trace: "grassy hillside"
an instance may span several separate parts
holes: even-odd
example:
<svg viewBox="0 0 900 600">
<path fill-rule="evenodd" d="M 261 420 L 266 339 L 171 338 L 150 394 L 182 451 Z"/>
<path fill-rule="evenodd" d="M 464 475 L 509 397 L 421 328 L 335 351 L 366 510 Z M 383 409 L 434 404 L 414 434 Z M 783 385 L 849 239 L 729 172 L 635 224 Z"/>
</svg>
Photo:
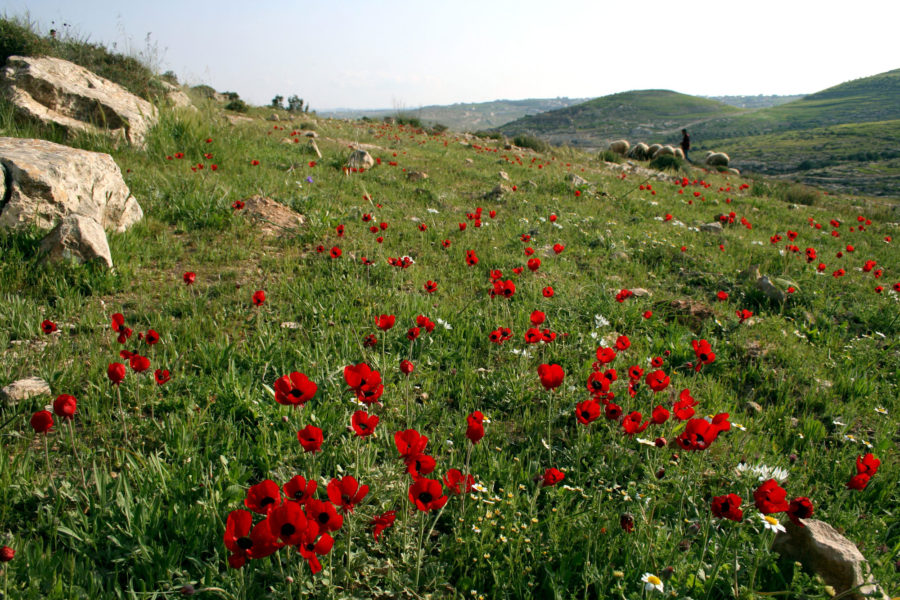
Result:
<svg viewBox="0 0 900 600">
<path fill-rule="evenodd" d="M 680 136 L 680 129 L 714 117 L 739 113 L 739 109 L 716 101 L 665 90 L 642 90 L 609 95 L 574 106 L 522 118 L 502 126 L 497 129 L 508 136 L 524 134 L 537 135 L 553 143 L 597 147 L 604 146 L 611 140 L 621 138 L 659 141 Z"/>
<path fill-rule="evenodd" d="M 195 112 L 164 109 L 144 151 L 85 136 L 67 143 L 112 154 L 146 216 L 128 232 L 108 234 L 115 268 L 40 261 L 40 231 L 0 231 L 0 386 L 33 375 L 47 380 L 53 393 L 0 406 L 0 584 L 4 600 L 55 600 L 162 598 L 285 599 L 646 598 L 825 598 L 835 591 L 770 550 L 775 528 L 809 516 L 831 524 L 858 546 L 889 598 L 900 594 L 896 549 L 900 548 L 900 259 L 897 203 L 833 196 L 768 180 L 725 176 L 682 165 L 667 173 L 606 164 L 593 155 L 565 148 L 516 155 L 497 141 L 394 125 L 300 117 L 275 123 L 263 119 L 272 109 L 250 109 L 250 118 L 232 122 L 210 102 Z M 260 193 L 305 216 L 297 230 L 274 230 L 250 219 L 241 201 Z M 0 136 L 59 138 L 57 132 L 17 121 L 0 109 Z M 344 169 L 353 142 L 365 144 L 377 163 L 367 170 Z M 36 427 L 64 394 L 77 404 L 71 421 L 57 413 L 48 432 Z M 769 478 L 784 488 L 787 507 L 753 497 Z M 780 294 L 766 295 L 747 272 L 754 264 Z M 315 130 L 322 158 L 309 154 L 301 130 Z M 364 363 L 380 375 L 354 382 Z M 714 220 L 725 223 L 717 233 L 699 229 Z M 864 457 L 867 464 L 871 477 L 856 477 Z M 808 498 L 813 515 L 798 512 Z"/>
<path fill-rule="evenodd" d="M 803 98 L 806 95 L 760 95 L 752 96 L 730 95 L 724 96 L 703 96 L 741 109 L 754 109 L 780 105 Z"/>
<path fill-rule="evenodd" d="M 577 104 L 585 101 L 585 99 L 553 98 L 547 99 L 501 100 L 478 103 L 458 103 L 450 105 L 432 105 L 415 109 L 341 110 L 319 112 L 322 116 L 330 118 L 360 118 L 364 117 L 380 119 L 399 115 L 418 118 L 423 123 L 445 125 L 455 131 L 473 131 L 494 128 L 527 115 L 535 114 Z"/>
</svg>

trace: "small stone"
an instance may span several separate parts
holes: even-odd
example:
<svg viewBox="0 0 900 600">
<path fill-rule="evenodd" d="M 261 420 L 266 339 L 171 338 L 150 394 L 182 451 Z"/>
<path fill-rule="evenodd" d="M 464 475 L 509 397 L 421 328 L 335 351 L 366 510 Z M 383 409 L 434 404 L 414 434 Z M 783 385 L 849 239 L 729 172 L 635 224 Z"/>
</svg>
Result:
<svg viewBox="0 0 900 600">
<path fill-rule="evenodd" d="M 566 176 L 566 182 L 575 187 L 585 185 L 589 182 L 583 178 L 573 173 L 571 173 Z"/>
<path fill-rule="evenodd" d="M 762 276 L 757 279 L 756 286 L 767 297 L 771 300 L 778 302 L 783 302 L 786 298 L 786 294 L 771 282 L 771 280 L 766 276 Z"/>
<path fill-rule="evenodd" d="M 359 169 L 361 168 L 368 169 L 375 165 L 375 159 L 366 151 L 361 149 L 358 149 L 351 153 L 346 164 L 347 167 Z"/>
<path fill-rule="evenodd" d="M 626 252 L 622 251 L 617 251 L 611 255 L 611 258 L 615 260 L 626 261 L 630 260 L 630 257 Z"/>
<path fill-rule="evenodd" d="M 635 297 L 649 297 L 653 295 L 649 290 L 642 288 L 631 288 L 630 290 Z"/>
<path fill-rule="evenodd" d="M 424 172 L 412 171 L 407 172 L 407 179 L 410 181 L 419 181 L 424 180 L 429 178 L 428 174 Z"/>
<path fill-rule="evenodd" d="M 499 171 L 499 178 L 505 181 L 510 181 L 509 175 L 505 172 L 503 171 Z"/>
<path fill-rule="evenodd" d="M 464 161 L 466 165 L 470 165 L 474 164 L 474 160 L 470 158 L 466 158 L 465 161 Z"/>
<path fill-rule="evenodd" d="M 36 396 L 45 395 L 50 395 L 51 391 L 49 384 L 43 379 L 36 377 L 30 377 L 24 379 L 18 380 L 11 383 L 0 390 L 0 397 L 7 406 L 15 405 L 19 402 Z"/>
<path fill-rule="evenodd" d="M 290 329 L 295 330 L 300 328 L 301 327 L 300 323 L 294 322 L 282 322 L 280 325 L 281 328 L 286 329 Z"/>
<path fill-rule="evenodd" d="M 512 192 L 511 188 L 507 186 L 502 184 L 498 184 L 489 192 L 484 195 L 484 199 L 498 199 L 507 194 Z"/>
<path fill-rule="evenodd" d="M 712 233 L 719 233 L 719 234 L 723 232 L 723 227 L 721 223 L 716 221 L 710 223 L 702 224 L 698 228 L 702 231 Z"/>
</svg>

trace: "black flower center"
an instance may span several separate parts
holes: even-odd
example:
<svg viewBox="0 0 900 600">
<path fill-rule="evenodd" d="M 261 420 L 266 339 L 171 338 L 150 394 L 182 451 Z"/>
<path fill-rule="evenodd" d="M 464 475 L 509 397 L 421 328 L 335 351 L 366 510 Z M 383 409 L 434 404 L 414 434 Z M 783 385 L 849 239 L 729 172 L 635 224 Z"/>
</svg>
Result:
<svg viewBox="0 0 900 600">
<path fill-rule="evenodd" d="M 285 523 L 280 530 L 281 536 L 286 537 L 290 537 L 297 531 L 294 525 L 290 523 Z"/>
<path fill-rule="evenodd" d="M 237 539 L 236 543 L 239 548 L 246 551 L 253 547 L 253 543 L 250 537 L 241 537 Z"/>
<path fill-rule="evenodd" d="M 301 390 L 295 388 L 290 391 L 290 395 L 294 397 L 298 397 L 302 396 L 302 394 Z"/>
<path fill-rule="evenodd" d="M 329 514 L 325 512 L 321 512 L 317 517 L 317 521 L 322 524 L 326 524 L 329 522 L 330 518 Z"/>
<path fill-rule="evenodd" d="M 420 501 L 424 504 L 432 503 L 433 499 L 433 495 L 429 492 L 425 491 L 426 492 L 421 492 L 418 497 Z"/>
<path fill-rule="evenodd" d="M 260 502 L 260 506 L 263 507 L 267 506 L 267 505 L 275 503 L 275 499 L 271 497 L 264 497 Z"/>
</svg>

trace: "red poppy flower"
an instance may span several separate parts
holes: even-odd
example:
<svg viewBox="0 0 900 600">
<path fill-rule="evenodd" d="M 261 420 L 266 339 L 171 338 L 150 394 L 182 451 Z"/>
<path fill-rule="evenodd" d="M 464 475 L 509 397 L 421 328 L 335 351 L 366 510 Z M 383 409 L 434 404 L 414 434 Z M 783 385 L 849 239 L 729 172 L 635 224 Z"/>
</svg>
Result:
<svg viewBox="0 0 900 600">
<path fill-rule="evenodd" d="M 254 159 L 249 163 L 253 166 L 257 166 L 260 164 L 259 161 L 259 160 Z"/>
<path fill-rule="evenodd" d="M 625 335 L 620 335 L 616 340 L 615 345 L 617 350 L 621 352 L 626 350 L 630 347 L 631 343 L 629 338 Z"/>
<path fill-rule="evenodd" d="M 691 418 L 696 413 L 693 407 L 698 404 L 696 400 L 692 398 L 688 389 L 685 389 L 680 392 L 679 400 L 674 403 L 673 410 L 674 414 L 679 420 L 684 421 Z"/>
<path fill-rule="evenodd" d="M 564 245 L 560 243 L 556 243 L 553 247 L 554 253 L 558 255 L 559 254 L 565 249 Z"/>
<path fill-rule="evenodd" d="M 392 526 L 393 526 L 396 516 L 396 511 L 388 511 L 373 518 L 370 524 L 373 528 L 373 539 L 377 542 L 383 531 Z"/>
<path fill-rule="evenodd" d="M 345 226 L 342 224 L 340 224 L 336 226 L 336 233 L 338 237 L 343 237 L 345 232 Z"/>
<path fill-rule="evenodd" d="M 800 520 L 810 518 L 814 512 L 814 507 L 808 498 L 804 497 L 798 497 L 791 501 L 787 509 L 787 515 L 796 526 L 801 527 L 806 527 Z"/>
<path fill-rule="evenodd" d="M 257 306 L 262 306 L 266 299 L 265 291 L 259 290 L 253 293 L 252 300 L 253 304 Z"/>
<path fill-rule="evenodd" d="M 532 258 L 527 261 L 527 266 L 530 271 L 534 272 L 538 270 L 541 264 L 541 260 L 538 258 Z"/>
<path fill-rule="evenodd" d="M 699 372 L 704 364 L 710 364 L 715 361 L 716 354 L 712 352 L 711 346 L 707 340 L 703 339 L 701 340 L 692 340 L 692 345 L 697 359 L 694 370 Z"/>
<path fill-rule="evenodd" d="M 427 445 L 429 439 L 414 429 L 408 429 L 408 430 L 396 432 L 394 436 L 395 445 L 402 458 L 406 459 L 422 453 Z"/>
<path fill-rule="evenodd" d="M 719 291 L 716 296 L 719 301 L 724 301 L 728 300 L 729 296 L 728 293 L 723 291 Z"/>
<path fill-rule="evenodd" d="M 53 322 L 49 320 L 43 320 L 40 326 L 43 333 L 48 335 L 56 331 L 57 331 L 57 325 Z"/>
<path fill-rule="evenodd" d="M 132 370 L 140 374 L 150 368 L 150 360 L 146 357 L 139 355 L 135 354 L 129 358 L 129 363 Z"/>
<path fill-rule="evenodd" d="M 227 519 L 225 531 L 223 538 L 227 549 L 232 553 L 227 560 L 232 568 L 241 568 L 245 563 L 247 559 L 257 559 L 266 557 L 278 550 L 281 546 L 272 534 L 267 520 L 260 521 L 256 526 L 252 528 L 252 514 L 246 511 L 238 509 L 231 512 Z"/>
<path fill-rule="evenodd" d="M 446 239 L 442 241 L 442 246 L 445 248 L 449 248 L 451 245 L 451 241 L 448 239 Z"/>
<path fill-rule="evenodd" d="M 410 375 L 414 370 L 414 364 L 408 360 L 404 359 L 400 363 L 400 368 L 399 366 L 401 372 L 406 375 Z"/>
<path fill-rule="evenodd" d="M 483 427 L 484 417 L 480 411 L 475 411 L 467 416 L 467 425 L 466 436 L 473 445 L 478 444 L 485 434 L 484 425 Z"/>
<path fill-rule="evenodd" d="M 543 296 L 548 298 L 553 297 L 554 293 L 554 291 L 552 287 L 548 286 L 544 288 L 543 287 L 542 294 Z"/>
<path fill-rule="evenodd" d="M 632 435 L 644 431 L 651 421 L 648 420 L 641 423 L 642 414 L 636 410 L 630 413 L 623 419 L 622 424 L 626 435 Z"/>
<path fill-rule="evenodd" d="M 328 531 L 335 531 L 341 528 L 343 524 L 343 518 L 330 503 L 313 499 L 311 499 L 306 503 L 307 511 L 307 515 L 310 520 L 315 521 L 321 530 Z"/>
<path fill-rule="evenodd" d="M 154 373 L 154 377 L 157 385 L 163 385 L 170 380 L 170 372 L 165 369 L 157 369 Z"/>
<path fill-rule="evenodd" d="M 846 486 L 848 489 L 855 490 L 862 490 L 866 488 L 870 480 L 870 476 L 864 473 L 858 473 L 850 479 Z"/>
<path fill-rule="evenodd" d="M 443 494 L 443 490 L 440 482 L 432 479 L 421 478 L 410 485 L 408 493 L 409 500 L 415 505 L 418 510 L 425 512 L 441 509 L 448 502 L 448 497 Z"/>
<path fill-rule="evenodd" d="M 547 468 L 545 471 L 541 479 L 541 487 L 547 487 L 554 486 L 558 483 L 564 480 L 565 476 L 564 473 L 556 468 Z"/>
<path fill-rule="evenodd" d="M 868 453 L 864 456 L 858 456 L 856 460 L 856 469 L 858 474 L 865 474 L 873 477 L 877 472 L 878 468 L 880 467 L 881 461 L 871 453 Z"/>
<path fill-rule="evenodd" d="M 126 368 L 124 364 L 115 362 L 108 365 L 107 375 L 109 379 L 113 384 L 118 385 L 124 380 L 126 372 Z"/>
<path fill-rule="evenodd" d="M 77 405 L 77 399 L 73 396 L 64 394 L 57 396 L 53 403 L 53 411 L 58 417 L 71 420 L 75 416 Z"/>
<path fill-rule="evenodd" d="M 563 380 L 565 373 L 561 366 L 557 364 L 542 364 L 538 367 L 537 372 L 542 386 L 547 390 L 551 390 L 560 386 Z"/>
<path fill-rule="evenodd" d="M 535 325 L 539 325 L 545 322 L 546 317 L 545 313 L 540 311 L 536 310 L 531 313 L 530 318 L 531 323 Z"/>
<path fill-rule="evenodd" d="M 15 555 L 15 550 L 7 546 L 2 546 L 0 549 L 0 563 L 10 562 L 14 559 Z"/>
<path fill-rule="evenodd" d="M 308 401 L 314 397 L 318 389 L 317 384 L 311 381 L 305 374 L 297 372 L 293 372 L 289 375 L 285 375 L 276 380 L 274 384 L 275 396 L 276 402 L 283 405 L 302 406 Z"/>
<path fill-rule="evenodd" d="M 641 367 L 637 365 L 632 365 L 634 366 L 629 367 L 628 372 L 629 379 L 634 380 L 638 380 L 642 378 L 644 371 Z"/>
<path fill-rule="evenodd" d="M 303 429 L 297 432 L 297 437 L 305 452 L 310 453 L 320 452 L 323 441 L 323 434 L 321 429 L 312 425 L 308 425 Z"/>
<path fill-rule="evenodd" d="M 254 512 L 265 515 L 272 509 L 276 507 L 282 503 L 281 491 L 276 483 L 271 480 L 267 479 L 249 488 L 244 503 L 245 507 Z"/>
<path fill-rule="evenodd" d="M 455 495 L 467 494 L 472 491 L 475 481 L 473 475 L 464 475 L 456 468 L 448 470 L 443 479 L 443 483 L 447 490 Z"/>
<path fill-rule="evenodd" d="M 600 404 L 596 399 L 592 398 L 581 402 L 576 406 L 575 413 L 577 420 L 584 425 L 588 425 L 599 417 L 601 412 Z"/>
<path fill-rule="evenodd" d="M 493 210 L 489 211 L 489 217 L 492 219 L 496 217 L 496 210 Z"/>
<path fill-rule="evenodd" d="M 653 409 L 651 417 L 651 422 L 658 425 L 664 423 L 670 418 L 670 412 L 660 404 Z"/>
<path fill-rule="evenodd" d="M 418 479 L 433 472 L 436 467 L 436 461 L 432 456 L 422 453 L 418 453 L 403 460 L 407 467 L 407 471 L 414 480 Z"/>
<path fill-rule="evenodd" d="M 30 424 L 35 432 L 36 433 L 48 433 L 54 424 L 53 416 L 49 411 L 43 410 L 33 413 L 33 414 L 30 420 Z"/>
<path fill-rule="evenodd" d="M 611 383 L 610 378 L 606 377 L 603 372 L 595 371 L 589 375 L 587 382 L 587 388 L 590 393 L 595 396 L 608 392 Z"/>
<path fill-rule="evenodd" d="M 753 312 L 747 309 L 741 309 L 736 311 L 736 314 L 739 319 L 739 323 L 742 323 L 748 319 L 753 316 Z"/>
<path fill-rule="evenodd" d="M 149 345 L 153 345 L 159 342 L 160 337 L 158 333 L 154 329 L 149 329 L 144 335 L 143 340 Z"/>
<path fill-rule="evenodd" d="M 460 231 L 464 231 L 466 229 L 467 225 L 465 222 L 460 222 L 459 224 L 458 222 L 459 229 Z"/>
<path fill-rule="evenodd" d="M 655 392 L 659 392 L 665 389 L 669 385 L 670 379 L 662 370 L 657 370 L 647 374 L 645 380 L 648 386 Z"/>
<path fill-rule="evenodd" d="M 353 476 L 346 476 L 340 479 L 332 479 L 327 486 L 327 492 L 329 500 L 344 513 L 353 512 L 354 507 L 362 501 L 369 491 L 369 485 L 360 485 Z"/>
<path fill-rule="evenodd" d="M 786 511 L 790 507 L 786 501 L 786 491 L 778 485 L 774 479 L 769 479 L 759 486 L 753 493 L 755 504 L 758 510 L 764 514 L 768 514 Z"/>
<path fill-rule="evenodd" d="M 603 347 L 599 347 L 596 352 L 597 360 L 602 364 L 607 364 L 613 361 L 616 357 L 616 352 L 611 348 Z"/>
<path fill-rule="evenodd" d="M 385 331 L 391 329 L 395 324 L 395 316 L 393 315 L 382 314 L 375 317 L 375 324 L 377 328 Z"/>
<path fill-rule="evenodd" d="M 296 545 L 300 543 L 308 526 L 308 519 L 300 504 L 295 502 L 285 502 L 272 509 L 267 518 L 271 534 L 279 539 L 286 545 Z M 311 499 L 310 503 L 315 502 Z"/>
<path fill-rule="evenodd" d="M 379 422 L 379 417 L 376 415 L 369 415 L 366 411 L 358 410 L 351 416 L 351 426 L 356 435 L 360 437 L 366 437 L 373 434 Z"/>
<path fill-rule="evenodd" d="M 428 280 L 424 285 L 424 290 L 428 293 L 432 293 L 437 290 L 437 283 L 431 280 Z"/>
<path fill-rule="evenodd" d="M 294 501 L 302 505 L 306 503 L 309 499 L 313 498 L 317 487 L 317 482 L 312 479 L 308 480 L 298 474 L 284 484 L 283 488 L 286 499 Z"/>
<path fill-rule="evenodd" d="M 730 493 L 726 495 L 714 497 L 711 503 L 711 510 L 714 516 L 720 518 L 729 519 L 738 522 L 742 520 L 743 516 L 743 511 L 739 508 L 743 500 L 738 494 Z"/>
<path fill-rule="evenodd" d="M 526 247 L 524 250 L 525 257 L 526 256 L 531 256 L 534 254 L 535 250 L 531 247 Z"/>
<path fill-rule="evenodd" d="M 683 450 L 700 451 L 707 449 L 717 438 L 720 432 L 728 430 L 731 424 L 721 418 L 723 414 L 726 420 L 728 415 L 723 413 L 722 415 L 718 415 L 711 423 L 704 419 L 689 419 L 685 428 L 675 441 Z"/>
</svg>

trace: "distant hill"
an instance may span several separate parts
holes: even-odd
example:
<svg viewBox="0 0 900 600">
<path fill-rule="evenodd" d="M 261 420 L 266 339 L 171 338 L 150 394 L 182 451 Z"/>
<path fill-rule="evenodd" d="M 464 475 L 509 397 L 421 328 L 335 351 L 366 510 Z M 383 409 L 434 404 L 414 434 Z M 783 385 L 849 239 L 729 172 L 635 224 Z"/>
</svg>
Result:
<svg viewBox="0 0 900 600">
<path fill-rule="evenodd" d="M 848 82 L 787 102 L 781 102 L 785 97 L 762 96 L 760 102 L 778 102 L 763 108 L 738 108 L 723 101 L 748 104 L 753 97 L 700 98 L 669 91 L 649 90 L 620 93 L 595 99 L 582 104 L 522 118 L 499 127 L 499 131 L 507 135 L 527 134 L 536 135 L 553 143 L 589 148 L 605 148 L 609 141 L 620 138 L 651 143 L 678 143 L 682 127 L 689 128 L 694 156 L 706 150 L 720 150 L 729 153 L 736 168 L 824 186 L 837 191 L 900 196 L 900 69 L 884 73 Z"/>
<path fill-rule="evenodd" d="M 771 107 L 801 99 L 805 95 L 762 95 L 750 96 L 729 95 L 725 96 L 700 96 L 744 109 L 753 109 Z"/>
<path fill-rule="evenodd" d="M 450 105 L 434 105 L 413 109 L 379 109 L 367 110 L 339 109 L 332 111 L 318 111 L 319 115 L 331 118 L 359 118 L 366 117 L 376 119 L 400 115 L 418 117 L 422 122 L 431 124 L 440 123 L 456 131 L 472 131 L 494 128 L 525 116 L 567 107 L 584 102 L 587 99 L 550 98 L 546 99 L 500 100 L 478 103 L 458 103 Z"/>
<path fill-rule="evenodd" d="M 692 128 L 692 136 L 698 147 L 722 150 L 729 153 L 738 168 L 794 179 L 846 192 L 859 192 L 874 195 L 900 196 L 900 69 L 844 83 L 786 104 L 699 123 Z"/>
<path fill-rule="evenodd" d="M 693 127 L 696 123 L 719 117 L 741 113 L 740 109 L 715 100 L 697 97 L 666 90 L 642 90 L 619 93 L 602 97 L 573 106 L 522 118 L 499 127 L 500 132 L 509 136 L 522 134 L 537 135 L 553 143 L 587 147 L 597 147 L 604 146 L 613 139 L 624 138 L 632 140 L 669 140 L 680 136 L 679 132 L 682 127 Z"/>
</svg>

